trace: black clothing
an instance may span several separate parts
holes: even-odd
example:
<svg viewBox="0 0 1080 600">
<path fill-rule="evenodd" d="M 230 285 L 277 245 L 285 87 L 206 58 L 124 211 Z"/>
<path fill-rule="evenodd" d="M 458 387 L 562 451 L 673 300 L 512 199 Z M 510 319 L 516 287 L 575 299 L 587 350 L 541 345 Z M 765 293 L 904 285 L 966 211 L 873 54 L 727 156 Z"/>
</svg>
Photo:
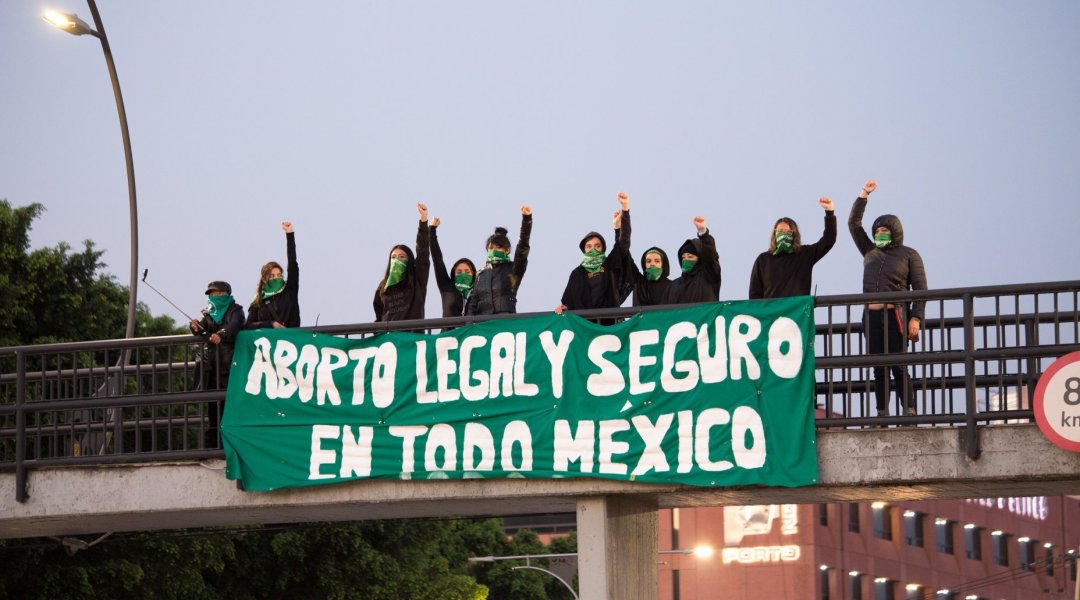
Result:
<svg viewBox="0 0 1080 600">
<path fill-rule="evenodd" d="M 892 354 L 907 352 L 907 324 L 902 319 L 899 308 L 886 309 L 868 310 L 864 311 L 864 326 L 868 340 L 868 354 Z M 894 382 L 892 389 L 896 390 L 898 414 L 903 414 L 914 411 L 916 404 L 909 382 L 908 369 L 902 365 L 888 367 Z M 888 414 L 889 392 L 889 379 L 886 375 L 887 366 L 873 366 L 876 405 L 878 414 L 883 415 Z"/>
<path fill-rule="evenodd" d="M 459 264 L 464 263 L 471 268 L 475 278 L 477 271 L 473 262 L 466 258 L 459 259 L 448 271 L 445 265 L 443 256 L 437 236 L 437 227 L 429 226 L 430 250 L 436 282 L 441 296 L 443 311 L 443 318 L 460 316 L 464 314 L 465 297 L 455 285 L 455 276 L 453 272 Z"/>
<path fill-rule="evenodd" d="M 301 323 L 298 301 L 299 270 L 296 258 L 296 251 L 294 233 L 287 233 L 287 259 L 286 282 L 282 291 L 266 299 L 261 299 L 262 290 L 258 290 L 256 299 L 249 307 L 244 329 L 255 329 L 272 327 L 275 321 L 281 323 L 287 327 L 299 327 Z"/>
<path fill-rule="evenodd" d="M 918 252 L 911 248 L 903 245 L 903 229 L 900 221 L 895 215 L 882 215 L 875 220 L 872 229 L 876 231 L 877 227 L 886 227 L 891 230 L 892 242 L 882 250 L 876 247 L 872 238 L 862 227 L 862 219 L 868 199 L 860 198 L 854 202 L 849 218 L 848 227 L 857 247 L 864 258 L 863 293 L 917 290 L 927 290 L 927 281 L 922 259 Z M 925 302 L 911 303 L 909 316 L 922 319 Z"/>
<path fill-rule="evenodd" d="M 496 264 L 488 263 L 477 275 L 471 292 L 465 304 L 465 315 L 483 315 L 505 313 L 516 313 L 517 292 L 527 267 L 530 248 L 529 243 L 532 225 L 532 215 L 522 215 L 519 237 L 513 260 L 509 262 Z"/>
<path fill-rule="evenodd" d="M 632 261 L 629 256 L 630 233 L 629 228 L 629 211 L 622 211 L 620 227 L 626 227 L 626 231 L 616 231 L 616 245 L 605 259 L 600 270 L 595 273 L 589 273 L 580 264 L 571 271 L 560 302 L 569 310 L 612 308 L 620 306 L 629 293 L 630 285 L 627 270 Z M 586 240 L 596 237 L 601 240 L 602 247 L 606 250 L 606 241 L 599 233 L 589 232 L 579 245 L 583 250 Z"/>
<path fill-rule="evenodd" d="M 429 229 L 427 221 L 420 221 L 418 226 L 415 258 L 412 250 L 404 245 L 395 246 L 391 251 L 402 249 L 407 255 L 407 264 L 404 277 L 396 284 L 385 289 L 385 283 L 389 274 L 389 255 L 385 273 L 375 292 L 373 304 L 377 322 L 385 322 L 418 319 L 423 319 L 425 315 L 426 292 L 429 274 Z"/>
<path fill-rule="evenodd" d="M 226 310 L 221 323 L 217 323 L 203 310 L 203 318 L 199 320 L 200 330 L 196 335 L 206 338 L 215 333 L 222 339 L 218 345 L 207 341 L 204 350 L 200 356 L 200 389 L 205 390 L 219 390 L 227 388 L 237 333 L 244 328 L 245 321 L 244 312 L 240 305 L 233 301 Z M 207 427 L 203 433 L 204 448 L 217 447 L 218 426 L 224 402 L 210 402 L 207 406 Z"/>
<path fill-rule="evenodd" d="M 767 251 L 760 254 L 753 265 L 749 289 L 749 299 L 774 298 L 808 295 L 812 292 L 812 271 L 815 264 L 828 253 L 835 243 L 837 231 L 835 211 L 826 211 L 823 237 L 815 244 L 801 245 L 798 250 L 788 254 L 774 255 Z"/>
<path fill-rule="evenodd" d="M 714 239 L 707 229 L 695 239 L 689 239 L 680 246 L 677 256 L 681 263 L 681 257 L 684 252 L 689 252 L 698 256 L 698 261 L 692 269 L 670 283 L 667 294 L 665 304 L 685 304 L 714 301 L 718 301 L 721 284 L 721 268 Z"/>
<path fill-rule="evenodd" d="M 627 276 L 627 288 L 633 291 L 634 297 L 632 305 L 636 307 L 665 304 L 670 282 L 670 262 L 667 255 L 662 249 L 655 247 L 650 248 L 641 256 L 639 269 L 630 256 L 630 244 L 631 226 L 629 212 L 626 211 L 622 219 L 619 242 L 625 237 L 625 244 L 627 260 L 626 272 Z M 661 256 L 661 276 L 658 280 L 650 281 L 646 275 L 646 255 L 655 252 Z"/>
</svg>

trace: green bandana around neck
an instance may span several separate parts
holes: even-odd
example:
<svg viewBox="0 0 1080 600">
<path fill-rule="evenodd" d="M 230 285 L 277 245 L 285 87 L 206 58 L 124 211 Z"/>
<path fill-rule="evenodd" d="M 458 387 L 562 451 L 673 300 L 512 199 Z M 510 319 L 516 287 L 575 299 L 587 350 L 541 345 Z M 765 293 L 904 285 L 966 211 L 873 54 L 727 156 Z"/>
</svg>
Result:
<svg viewBox="0 0 1080 600">
<path fill-rule="evenodd" d="M 509 262 L 509 254 L 500 250 L 494 249 L 489 249 L 487 257 L 487 262 L 491 264 L 500 264 Z"/>
<path fill-rule="evenodd" d="M 892 240 L 892 237 L 890 233 L 877 233 L 874 237 L 874 243 L 877 248 L 882 249 L 890 245 Z"/>
<path fill-rule="evenodd" d="M 262 291 L 262 299 L 266 299 L 279 293 L 285 288 L 285 279 L 278 277 L 267 281 L 264 285 Z"/>
<path fill-rule="evenodd" d="M 696 265 L 698 260 L 682 259 L 680 263 L 681 269 L 684 274 L 689 273 Z"/>
<path fill-rule="evenodd" d="M 651 266 L 646 268 L 646 277 L 648 281 L 656 281 L 661 278 L 663 269 L 657 266 Z"/>
<path fill-rule="evenodd" d="M 467 297 L 470 292 L 473 284 L 474 278 L 472 274 L 467 272 L 462 272 L 455 275 L 454 282 L 455 288 L 463 295 Z"/>
<path fill-rule="evenodd" d="M 591 249 L 583 255 L 581 265 L 588 273 L 595 273 L 599 272 L 604 263 L 605 257 L 603 252 L 597 249 Z"/>
<path fill-rule="evenodd" d="M 399 283 L 404 277 L 407 266 L 407 262 L 396 258 L 390 258 L 389 270 L 384 288 L 384 290 Z"/>
<path fill-rule="evenodd" d="M 776 248 L 773 253 L 774 257 L 781 254 L 789 254 L 793 252 L 793 234 L 790 232 L 777 231 L 775 235 Z"/>
<path fill-rule="evenodd" d="M 234 301 L 233 296 L 229 295 L 208 296 L 207 313 L 215 323 L 220 324 L 222 321 L 229 307 Z"/>
</svg>

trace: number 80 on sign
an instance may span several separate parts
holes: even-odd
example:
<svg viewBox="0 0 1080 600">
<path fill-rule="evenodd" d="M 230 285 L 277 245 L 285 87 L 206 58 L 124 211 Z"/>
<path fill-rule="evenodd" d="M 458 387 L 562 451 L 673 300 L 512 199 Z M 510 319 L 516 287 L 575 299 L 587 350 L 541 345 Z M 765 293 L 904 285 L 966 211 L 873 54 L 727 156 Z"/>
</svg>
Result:
<svg viewBox="0 0 1080 600">
<path fill-rule="evenodd" d="M 1041 375 L 1035 391 L 1033 408 L 1038 426 L 1050 441 L 1060 448 L 1074 452 L 1080 452 L 1080 351 L 1073 352 L 1058 359 Z"/>
</svg>

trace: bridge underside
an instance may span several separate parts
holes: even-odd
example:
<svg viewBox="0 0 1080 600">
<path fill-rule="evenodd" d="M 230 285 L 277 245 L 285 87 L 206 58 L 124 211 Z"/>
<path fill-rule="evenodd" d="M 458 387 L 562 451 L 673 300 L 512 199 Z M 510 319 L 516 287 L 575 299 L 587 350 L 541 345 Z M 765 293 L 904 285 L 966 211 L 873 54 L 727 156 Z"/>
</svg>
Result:
<svg viewBox="0 0 1080 600">
<path fill-rule="evenodd" d="M 243 492 L 223 476 L 224 461 L 154 463 L 116 466 L 64 467 L 32 470 L 28 478 L 29 501 L 16 503 L 14 472 L 0 473 L 0 538 L 13 538 L 232 525 L 432 517 L 539 514 L 575 511 L 581 498 L 614 497 L 665 507 L 686 507 L 752 504 L 886 501 L 959 498 L 1080 494 L 1080 455 L 1055 448 L 1034 425 L 990 425 L 981 429 L 981 457 L 973 462 L 967 458 L 960 429 L 933 427 L 822 431 L 817 434 L 821 484 L 802 488 L 741 487 L 713 488 L 631 483 L 592 479 L 535 480 L 365 481 L 262 493 Z"/>
</svg>

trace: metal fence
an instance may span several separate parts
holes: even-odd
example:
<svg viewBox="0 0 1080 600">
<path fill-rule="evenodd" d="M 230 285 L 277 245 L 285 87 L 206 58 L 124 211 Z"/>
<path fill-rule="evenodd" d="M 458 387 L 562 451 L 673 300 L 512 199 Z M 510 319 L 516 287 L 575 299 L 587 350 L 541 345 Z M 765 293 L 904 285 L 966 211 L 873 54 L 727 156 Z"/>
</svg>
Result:
<svg viewBox="0 0 1080 600">
<path fill-rule="evenodd" d="M 883 294 L 816 297 L 815 301 L 818 428 L 925 426 L 957 426 L 965 428 L 966 452 L 973 459 L 979 456 L 978 429 L 981 424 L 1032 420 L 1030 399 L 1039 375 L 1055 358 L 1080 348 L 1080 281 L 1071 281 Z M 25 500 L 25 471 L 38 466 L 212 458 L 223 456 L 215 427 L 225 388 L 209 378 L 212 356 L 201 338 L 185 335 L 0 348 L 0 470 L 16 470 L 19 501 Z M 862 314 L 869 303 L 903 307 L 912 302 L 926 302 L 920 340 L 900 352 L 869 355 Z M 476 322 L 527 315 L 502 315 L 316 327 L 310 330 L 346 337 L 364 337 L 388 331 L 433 332 Z M 874 367 L 901 367 L 909 372 L 915 415 L 898 410 L 887 416 L 875 411 Z M 668 306 L 581 311 L 575 313 L 590 319 L 619 319 Z M 884 389 L 894 407 L 895 384 Z"/>
</svg>

